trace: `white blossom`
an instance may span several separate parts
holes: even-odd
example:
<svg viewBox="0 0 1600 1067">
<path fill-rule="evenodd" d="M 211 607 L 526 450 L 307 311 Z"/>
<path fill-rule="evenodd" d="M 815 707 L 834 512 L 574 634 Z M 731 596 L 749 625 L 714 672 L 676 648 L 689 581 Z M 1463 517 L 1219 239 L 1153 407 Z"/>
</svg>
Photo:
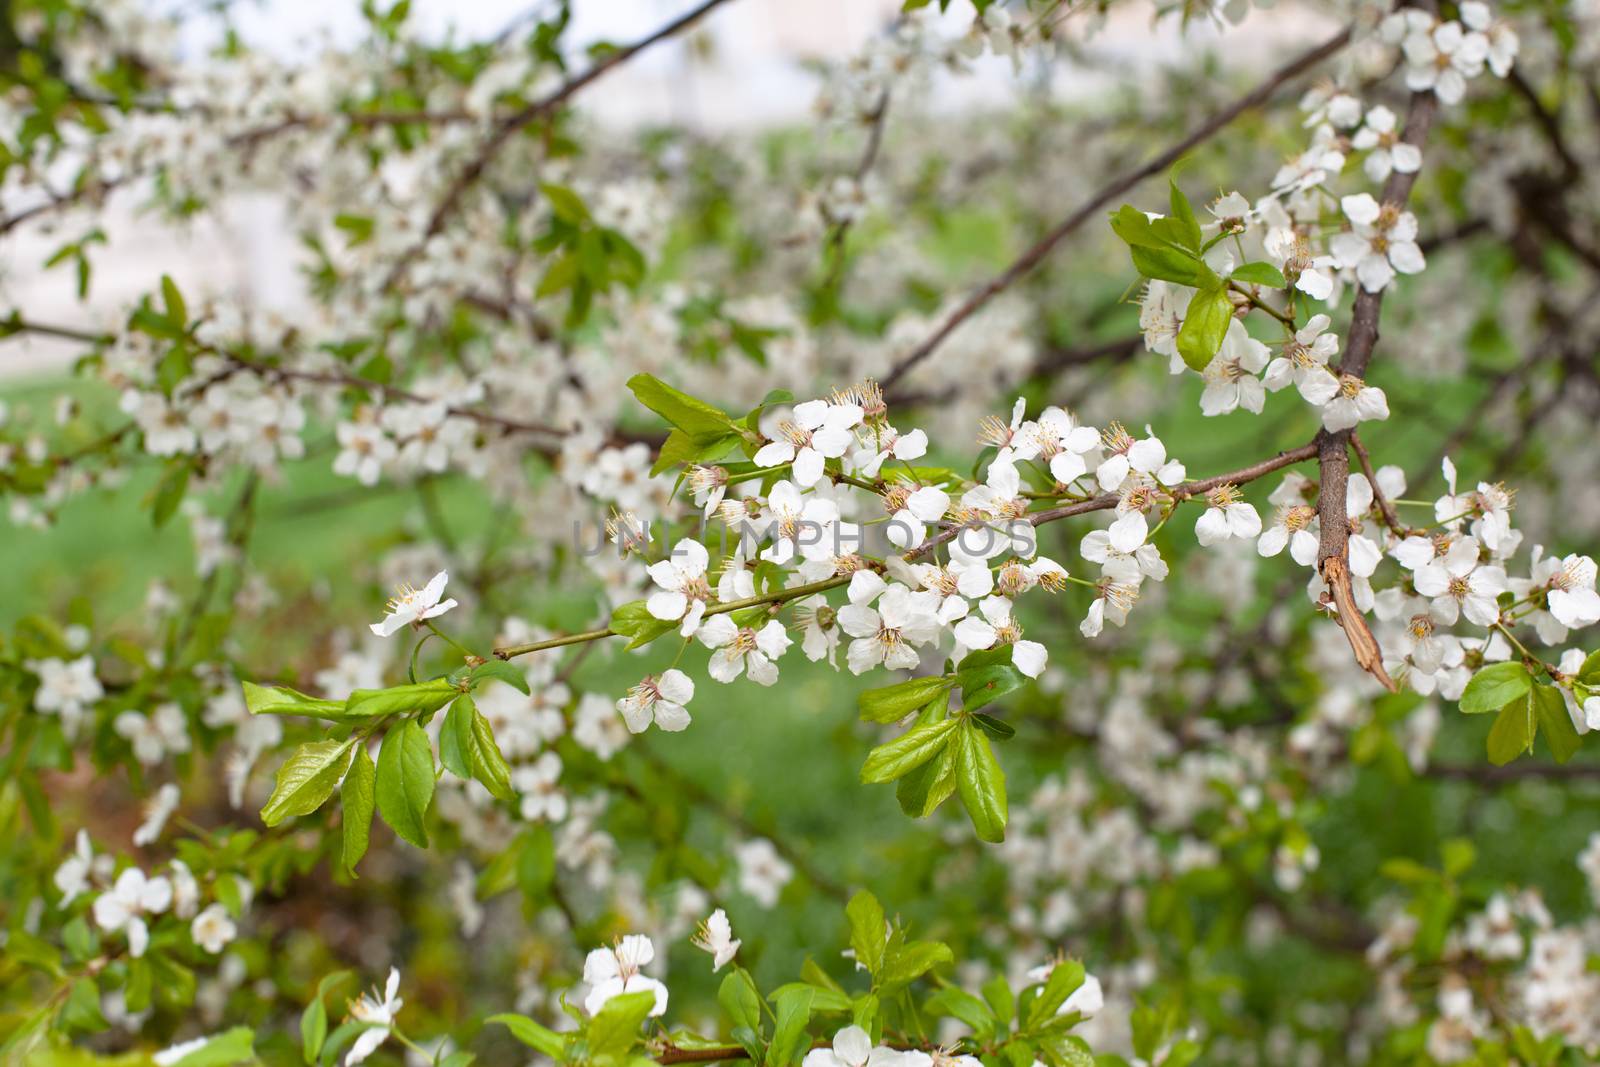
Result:
<svg viewBox="0 0 1600 1067">
<path fill-rule="evenodd" d="M 668 990 L 664 984 L 640 972 L 655 959 L 653 943 L 645 935 L 632 934 L 622 937 L 613 947 L 592 950 L 585 959 L 583 979 L 591 988 L 584 1001 L 584 1008 L 592 1016 L 597 1014 L 611 998 L 625 993 L 652 992 L 656 1001 L 649 1013 L 652 1017 L 664 1014 L 668 1001 Z"/>
<path fill-rule="evenodd" d="M 370 624 L 371 631 L 382 638 L 390 636 L 408 624 L 415 625 L 439 616 L 457 606 L 457 601 L 453 598 L 441 602 L 441 597 L 448 581 L 447 571 L 439 571 L 420 591 L 407 585 L 402 586 L 388 604 L 385 617 L 378 623 Z"/>
</svg>

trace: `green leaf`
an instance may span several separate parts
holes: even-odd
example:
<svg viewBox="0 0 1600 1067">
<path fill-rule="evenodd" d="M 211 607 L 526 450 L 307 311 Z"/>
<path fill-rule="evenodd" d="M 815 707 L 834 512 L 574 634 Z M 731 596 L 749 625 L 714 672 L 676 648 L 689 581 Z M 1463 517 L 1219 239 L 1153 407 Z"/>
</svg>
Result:
<svg viewBox="0 0 1600 1067">
<path fill-rule="evenodd" d="M 809 1021 L 815 994 L 814 988 L 808 985 L 800 985 L 791 989 L 783 995 L 776 997 L 777 1007 L 773 1039 L 768 1048 L 764 1067 L 783 1067 L 796 1059 L 805 1041 L 807 1025 Z"/>
<path fill-rule="evenodd" d="M 328 1026 L 325 997 L 330 988 L 349 977 L 350 971 L 338 971 L 326 976 L 319 982 L 315 995 L 302 1013 L 300 1024 L 303 1057 L 307 1063 L 315 1063 L 327 1038 Z"/>
<path fill-rule="evenodd" d="M 496 679 L 506 683 L 526 695 L 530 695 L 531 691 L 525 670 L 507 661 L 496 658 L 492 658 L 472 669 L 468 677 L 473 688 L 490 679 Z"/>
<path fill-rule="evenodd" d="M 1004 774 L 993 754 L 988 738 L 976 727 L 967 724 L 957 736 L 955 776 L 958 790 L 979 838 L 992 843 L 1004 840 L 1008 815 Z"/>
<path fill-rule="evenodd" d="M 1505 765 L 1523 752 L 1531 750 L 1537 729 L 1537 719 L 1533 694 L 1531 689 L 1523 695 L 1506 704 L 1498 714 L 1488 736 L 1487 749 L 1489 760 L 1496 765 Z"/>
<path fill-rule="evenodd" d="M 983 1039 L 994 1032 L 996 1020 L 992 1011 L 984 1001 L 954 985 L 946 985 L 927 999 L 923 1007 L 927 1012 L 937 1015 L 954 1017 L 974 1031 L 975 1036 Z"/>
<path fill-rule="evenodd" d="M 1202 372 L 1218 353 L 1233 315 L 1233 305 L 1225 287 L 1216 287 L 1198 291 L 1191 300 L 1176 339 L 1177 351 L 1191 369 Z"/>
<path fill-rule="evenodd" d="M 1414 860 L 1404 857 L 1394 857 L 1383 861 L 1379 869 L 1380 875 L 1391 880 L 1413 885 L 1430 883 L 1439 881 L 1439 873 Z"/>
<path fill-rule="evenodd" d="M 441 678 L 419 683 L 397 686 L 379 690 L 359 689 L 352 692 L 346 702 L 345 715 L 353 720 L 413 712 L 433 712 L 448 703 L 461 691 L 446 679 Z"/>
<path fill-rule="evenodd" d="M 652 990 L 618 994 L 610 998 L 590 1022 L 587 1032 L 588 1049 L 591 1057 L 608 1056 L 619 1056 L 631 1049 L 638 1039 L 639 1028 L 654 1007 L 657 996 Z"/>
<path fill-rule="evenodd" d="M 1586 686 L 1593 687 L 1600 687 L 1600 650 L 1588 655 L 1579 669 L 1577 680 Z"/>
<path fill-rule="evenodd" d="M 759 994 L 744 971 L 736 970 L 726 976 L 719 987 L 718 998 L 719 1004 L 735 1026 L 748 1028 L 758 1033 L 761 1029 L 761 1007 Z"/>
<path fill-rule="evenodd" d="M 1016 729 L 1008 723 L 986 714 L 979 713 L 972 716 L 974 722 L 989 734 L 997 740 L 1008 740 L 1015 736 Z"/>
<path fill-rule="evenodd" d="M 188 316 L 185 302 L 175 282 L 169 275 L 163 274 L 160 281 L 165 313 L 168 320 L 181 330 L 187 326 Z"/>
<path fill-rule="evenodd" d="M 903 812 L 911 818 L 927 817 L 956 791 L 954 746 L 947 744 L 933 758 L 902 776 L 896 784 L 896 797 Z"/>
<path fill-rule="evenodd" d="M 408 720 L 388 730 L 383 741 L 376 767 L 376 806 L 384 819 L 405 841 L 426 849 L 428 841 L 425 819 L 434 792 L 435 776 L 432 749 L 426 733 L 415 720 Z"/>
<path fill-rule="evenodd" d="M 441 726 L 438 739 L 440 764 L 450 773 L 463 780 L 471 780 L 472 774 L 460 738 L 462 731 L 460 723 L 469 718 L 465 703 L 468 698 L 464 696 L 452 703 Z M 470 726 L 465 732 L 470 733 Z"/>
<path fill-rule="evenodd" d="M 1565 702 L 1559 690 L 1552 685 L 1540 685 L 1533 690 L 1532 699 L 1535 705 L 1536 714 L 1545 739 L 1556 761 L 1565 764 L 1581 747 L 1581 741 L 1566 707 Z"/>
<path fill-rule="evenodd" d="M 370 836 L 370 826 L 375 807 L 375 767 L 364 741 L 355 745 L 355 755 L 341 788 L 342 824 L 342 843 L 341 862 L 347 873 L 354 877 L 356 866 L 368 848 Z"/>
<path fill-rule="evenodd" d="M 947 719 L 914 727 L 895 740 L 874 748 L 869 754 L 860 773 L 861 782 L 869 784 L 893 781 L 931 759 L 947 744 L 957 724 L 957 719 Z"/>
<path fill-rule="evenodd" d="M 1110 216 L 1110 224 L 1115 234 L 1132 248 L 1169 249 L 1169 242 L 1153 233 L 1150 218 L 1142 211 L 1128 204 L 1124 204 Z"/>
<path fill-rule="evenodd" d="M 1079 961 L 1066 960 L 1056 964 L 1052 969 L 1050 975 L 1029 1007 L 1027 1015 L 1026 1029 L 1033 1031 L 1054 1017 L 1062 1005 L 1084 982 L 1086 975 L 1085 969 Z"/>
<path fill-rule="evenodd" d="M 924 706 L 955 683 L 950 678 L 943 676 L 914 678 L 888 686 L 866 691 L 860 694 L 858 701 L 861 717 L 865 721 L 888 723 L 897 721 L 911 712 Z"/>
<path fill-rule="evenodd" d="M 95 981 L 91 978 L 84 977 L 72 982 L 67 996 L 61 1004 L 57 1025 L 66 1030 L 87 1033 L 95 1033 L 105 1030 L 108 1026 L 100 1007 L 100 993 Z"/>
<path fill-rule="evenodd" d="M 1266 286 L 1272 288 L 1285 288 L 1288 284 L 1281 271 L 1270 263 L 1263 261 L 1255 261 L 1238 266 L 1230 273 L 1230 280 Z"/>
<path fill-rule="evenodd" d="M 713 434 L 691 435 L 675 428 L 668 433 L 650 473 L 656 475 L 683 464 L 699 462 L 715 462 L 729 455 L 744 440 L 738 433 L 726 432 Z"/>
<path fill-rule="evenodd" d="M 509 781 L 509 768 L 494 737 L 491 724 L 479 710 L 470 695 L 462 695 L 452 704 L 441 731 L 441 760 L 445 749 L 444 740 L 447 735 L 453 739 L 452 746 L 463 763 L 465 772 L 450 768 L 457 776 L 476 778 L 498 799 L 511 801 L 515 796 Z"/>
<path fill-rule="evenodd" d="M 829 988 L 821 988 L 809 983 L 793 982 L 779 987 L 773 994 L 774 1000 L 790 995 L 802 986 L 811 990 L 814 995 L 812 1007 L 813 1014 L 826 1013 L 847 1013 L 852 1011 L 853 1005 L 851 1000 L 845 993 Z"/>
<path fill-rule="evenodd" d="M 992 977 L 980 988 L 985 1000 L 991 1007 L 997 1019 L 1004 1021 L 1011 1018 L 1015 1006 L 1013 994 L 1004 974 Z"/>
<path fill-rule="evenodd" d="M 626 647 L 630 649 L 641 647 L 667 633 L 675 631 L 680 625 L 679 621 L 661 620 L 649 614 L 645 601 L 639 600 L 623 604 L 614 610 L 608 624 L 614 632 L 633 638 Z"/>
<path fill-rule="evenodd" d="M 1460 710 L 1468 714 L 1485 713 L 1502 709 L 1510 702 L 1528 693 L 1533 684 L 1530 674 L 1520 662 L 1503 662 L 1481 668 L 1468 682 L 1459 701 Z"/>
<path fill-rule="evenodd" d="M 884 965 L 881 984 L 886 987 L 908 984 L 938 965 L 953 962 L 953 953 L 947 944 L 935 941 L 914 941 L 899 947 L 890 953 Z"/>
<path fill-rule="evenodd" d="M 330 739 L 302 744 L 278 769 L 275 789 L 259 814 L 267 826 L 275 826 L 287 817 L 304 815 L 316 811 L 331 795 L 349 763 L 354 745 L 353 738 L 343 742 Z"/>
<path fill-rule="evenodd" d="M 640 403 L 692 437 L 708 438 L 737 432 L 731 419 L 723 412 L 670 386 L 652 375 L 640 374 L 629 379 L 627 385 Z"/>
<path fill-rule="evenodd" d="M 1176 225 L 1174 231 L 1178 243 L 1192 251 L 1198 252 L 1201 246 L 1202 236 L 1200 226 L 1190 203 L 1174 181 L 1169 179 L 1169 195 L 1170 217 Z"/>
<path fill-rule="evenodd" d="M 1219 284 L 1219 280 L 1213 271 L 1200 259 L 1192 254 L 1172 248 L 1156 248 L 1134 247 L 1129 250 L 1134 269 L 1147 278 L 1167 281 L 1200 289 L 1214 288 Z"/>
<path fill-rule="evenodd" d="M 850 942 L 857 963 L 864 967 L 871 976 L 877 976 L 883 964 L 888 935 L 887 921 L 882 906 L 874 895 L 865 889 L 856 893 L 847 904 L 846 911 L 849 924 Z"/>
<path fill-rule="evenodd" d="M 1441 860 L 1444 873 L 1448 878 L 1456 878 L 1470 869 L 1477 859 L 1477 850 L 1471 840 L 1463 838 L 1445 840 L 1441 846 Z"/>
<path fill-rule="evenodd" d="M 1011 664 L 993 664 L 986 666 L 966 669 L 957 673 L 956 681 L 961 687 L 964 710 L 970 712 L 987 705 L 1027 683 L 1027 678 Z"/>
<path fill-rule="evenodd" d="M 346 719 L 344 702 L 318 699 L 285 687 L 271 687 L 258 685 L 247 681 L 241 683 L 247 709 L 253 714 L 300 715 L 342 721 Z"/>
<path fill-rule="evenodd" d="M 256 1060 L 253 1044 L 253 1031 L 250 1027 L 239 1026 L 213 1036 L 202 1045 L 173 1062 L 169 1067 L 222 1067 Z"/>
<path fill-rule="evenodd" d="M 541 183 L 540 188 L 550 202 L 552 210 L 559 219 L 573 225 L 580 225 L 589 219 L 590 215 L 586 205 L 580 196 L 568 187 L 549 183 Z"/>
<path fill-rule="evenodd" d="M 512 1013 L 501 1013 L 489 1017 L 486 1022 L 503 1024 L 518 1040 L 559 1063 L 564 1059 L 565 1041 L 560 1034 L 525 1016 Z"/>
</svg>

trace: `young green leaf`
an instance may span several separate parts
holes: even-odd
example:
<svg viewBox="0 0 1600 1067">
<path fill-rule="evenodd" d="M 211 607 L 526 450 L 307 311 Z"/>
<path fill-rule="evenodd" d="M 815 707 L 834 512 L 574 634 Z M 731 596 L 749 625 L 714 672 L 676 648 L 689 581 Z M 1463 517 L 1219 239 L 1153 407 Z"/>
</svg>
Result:
<svg viewBox="0 0 1600 1067">
<path fill-rule="evenodd" d="M 492 658 L 470 670 L 469 679 L 474 689 L 489 679 L 496 679 L 506 683 L 527 696 L 532 692 L 524 669 L 507 661 L 496 658 Z"/>
<path fill-rule="evenodd" d="M 731 419 L 722 411 L 669 385 L 652 375 L 640 374 L 629 379 L 627 385 L 639 402 L 691 437 L 698 438 L 710 438 L 737 432 Z"/>
<path fill-rule="evenodd" d="M 1086 975 L 1085 967 L 1077 960 L 1065 960 L 1054 965 L 1044 984 L 1028 1008 L 1026 1028 L 1032 1031 L 1053 1018 L 1064 1003 L 1084 982 Z"/>
<path fill-rule="evenodd" d="M 376 771 L 365 742 L 358 742 L 355 748 L 355 755 L 341 787 L 342 827 L 342 848 L 341 861 L 345 871 L 354 877 L 356 866 L 367 850 L 370 837 L 370 826 L 375 807 L 375 787 Z"/>
<path fill-rule="evenodd" d="M 1508 661 L 1487 666 L 1479 670 L 1468 682 L 1459 701 L 1460 710 L 1468 714 L 1485 713 L 1502 709 L 1510 702 L 1526 694 L 1532 687 L 1532 678 L 1527 670 L 1520 662 Z"/>
<path fill-rule="evenodd" d="M 679 622 L 660 620 L 649 614 L 645 601 L 639 600 L 623 604 L 614 610 L 608 624 L 615 633 L 632 637 L 627 649 L 640 647 L 678 628 Z"/>
<path fill-rule="evenodd" d="M 377 763 L 375 788 L 377 807 L 384 820 L 405 840 L 419 847 L 427 848 L 428 840 L 425 818 L 433 796 L 435 777 L 432 749 L 426 733 L 416 721 L 409 720 L 390 728 L 384 738 Z"/>
<path fill-rule="evenodd" d="M 503 800 L 511 800 L 516 796 L 509 783 L 510 770 L 493 735 L 492 726 L 479 710 L 470 695 L 463 695 L 453 703 L 441 730 L 441 758 L 443 762 L 446 735 L 452 739 L 451 747 L 462 764 L 464 772 L 449 768 L 461 778 L 477 778 L 493 796 Z"/>
<path fill-rule="evenodd" d="M 1016 730 L 1008 723 L 986 714 L 978 713 L 973 716 L 973 721 L 986 732 L 997 740 L 1008 740 L 1015 736 Z"/>
<path fill-rule="evenodd" d="M 775 998 L 777 1006 L 773 1039 L 766 1052 L 765 1067 L 784 1067 L 796 1059 L 805 1039 L 816 991 L 811 986 L 800 984 Z"/>
<path fill-rule="evenodd" d="M 964 725 L 957 737 L 955 776 L 958 790 L 979 838 L 992 843 L 1004 840 L 1008 815 L 1004 773 L 994 756 L 988 739 L 981 730 L 969 723 Z"/>
<path fill-rule="evenodd" d="M 1192 251 L 1199 252 L 1202 236 L 1200 227 L 1189 201 L 1173 180 L 1169 180 L 1169 197 L 1170 219 L 1176 224 L 1173 228 L 1174 234 L 1180 244 Z"/>
<path fill-rule="evenodd" d="M 862 890 L 856 893 L 847 904 L 846 910 L 850 932 L 850 943 L 855 955 L 856 962 L 866 969 L 870 975 L 876 976 L 882 966 L 887 940 L 887 929 L 885 913 L 876 897 L 868 891 Z"/>
<path fill-rule="evenodd" d="M 645 991 L 622 993 L 609 998 L 590 1022 L 587 1032 L 588 1049 L 591 1057 L 619 1056 L 631 1049 L 638 1039 L 639 1028 L 655 1005 L 656 995 L 653 991 Z"/>
<path fill-rule="evenodd" d="M 1233 305 L 1225 287 L 1220 286 L 1198 291 L 1191 300 L 1176 339 L 1177 350 L 1187 366 L 1197 371 L 1204 371 L 1220 349 L 1233 314 Z"/>
<path fill-rule="evenodd" d="M 1501 709 L 1492 726 L 1487 741 L 1487 750 L 1490 761 L 1496 765 L 1505 765 L 1523 752 L 1531 750 L 1537 729 L 1537 719 L 1533 693 L 1530 689 L 1522 695 L 1509 702 Z"/>
<path fill-rule="evenodd" d="M 1545 739 L 1556 761 L 1565 764 L 1581 747 L 1581 739 L 1575 728 L 1560 691 L 1553 685 L 1540 685 L 1535 688 L 1532 695 L 1538 720 Z"/>
<path fill-rule="evenodd" d="M 1167 281 L 1200 289 L 1215 288 L 1220 282 L 1216 275 L 1201 259 L 1187 252 L 1169 247 L 1154 248 L 1134 247 L 1130 249 L 1130 257 L 1134 267 L 1142 275 L 1148 278 Z"/>
<path fill-rule="evenodd" d="M 188 316 L 185 302 L 177 285 L 169 275 L 163 274 L 160 281 L 162 291 L 164 308 L 167 319 L 181 330 L 187 326 Z"/>
<path fill-rule="evenodd" d="M 267 826 L 275 826 L 287 817 L 303 815 L 316 811 L 331 795 L 349 763 L 354 745 L 353 740 L 338 741 L 330 739 L 302 744 L 283 764 L 277 773 L 275 789 L 259 814 Z"/>
<path fill-rule="evenodd" d="M 863 765 L 860 776 L 863 783 L 872 784 L 892 781 L 933 758 L 949 740 L 958 722 L 955 718 L 914 727 L 895 740 L 874 748 Z"/>
<path fill-rule="evenodd" d="M 174 1061 L 169 1061 L 169 1067 L 230 1067 L 235 1064 L 251 1062 L 256 1059 L 253 1044 L 254 1033 L 249 1027 L 238 1026 L 210 1037 L 205 1042 Z"/>
<path fill-rule="evenodd" d="M 307 1063 L 315 1063 L 321 1051 L 327 1036 L 327 1014 L 324 1000 L 329 989 L 348 978 L 351 972 L 341 970 L 325 976 L 320 980 L 315 994 L 301 1015 L 300 1026 L 303 1057 Z"/>
<path fill-rule="evenodd" d="M 866 691 L 860 694 L 858 701 L 861 717 L 865 721 L 885 723 L 897 721 L 911 712 L 924 706 L 953 684 L 952 680 L 942 675 L 909 679 L 892 685 Z"/>
<path fill-rule="evenodd" d="M 1231 280 L 1252 284 L 1263 285 L 1273 288 L 1285 288 L 1287 282 L 1281 271 L 1270 263 L 1263 261 L 1254 261 L 1234 268 L 1230 275 Z"/>
<path fill-rule="evenodd" d="M 345 714 L 350 719 L 363 719 L 412 712 L 432 712 L 449 702 L 461 691 L 443 677 L 424 682 L 397 686 L 379 690 L 359 689 L 352 692 L 346 701 Z"/>
<path fill-rule="evenodd" d="M 501 1013 L 489 1017 L 486 1022 L 503 1024 L 519 1041 L 559 1063 L 564 1060 L 565 1040 L 560 1034 L 525 1016 L 512 1013 Z"/>
<path fill-rule="evenodd" d="M 896 798 L 903 812 L 911 818 L 923 818 L 929 815 L 954 793 L 956 788 L 955 769 L 955 746 L 947 744 L 933 758 L 901 777 L 896 784 Z"/>
<path fill-rule="evenodd" d="M 1016 668 L 1008 664 L 995 664 L 987 666 L 966 669 L 959 672 L 955 679 L 962 689 L 963 708 L 970 712 L 987 705 L 1026 684 L 1027 678 Z"/>
<path fill-rule="evenodd" d="M 247 709 L 253 714 L 301 715 L 340 721 L 346 719 L 344 702 L 314 698 L 286 687 L 267 687 L 244 681 L 241 685 Z"/>
<path fill-rule="evenodd" d="M 886 988 L 907 985 L 936 966 L 953 962 L 953 952 L 947 944 L 935 941 L 912 941 L 899 947 L 889 954 L 883 966 L 881 984 Z"/>
<path fill-rule="evenodd" d="M 761 1029 L 761 1006 L 759 994 L 744 971 L 736 970 L 729 973 L 722 981 L 718 994 L 718 1002 L 735 1026 L 746 1027 L 758 1033 Z"/>
</svg>

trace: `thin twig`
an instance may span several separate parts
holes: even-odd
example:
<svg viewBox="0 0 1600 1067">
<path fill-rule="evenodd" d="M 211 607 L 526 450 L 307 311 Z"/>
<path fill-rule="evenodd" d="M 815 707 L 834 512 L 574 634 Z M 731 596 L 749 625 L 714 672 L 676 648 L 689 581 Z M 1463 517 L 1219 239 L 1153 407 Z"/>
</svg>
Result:
<svg viewBox="0 0 1600 1067">
<path fill-rule="evenodd" d="M 1246 111 L 1267 101 L 1278 88 L 1342 49 L 1352 36 L 1349 26 L 1326 41 L 1290 61 L 1249 92 L 1215 114 L 1187 136 L 1138 167 L 1114 179 L 1025 252 L 1004 271 L 980 287 L 948 315 L 927 339 L 898 360 L 881 382 L 886 391 L 926 358 L 952 333 L 993 298 L 1036 267 L 1063 240 L 1107 205 L 1143 180 L 1164 170 L 1199 143 L 1204 142 Z"/>
<path fill-rule="evenodd" d="M 1375 471 L 1368 452 L 1357 434 L 1352 432 L 1350 442 L 1355 451 L 1364 474 L 1371 488 L 1375 502 L 1378 506 L 1385 523 L 1397 536 L 1406 537 L 1416 531 L 1401 522 L 1390 501 L 1379 485 Z"/>
<path fill-rule="evenodd" d="M 1166 491 L 1176 502 L 1202 495 L 1224 484 L 1243 484 L 1285 467 L 1314 458 L 1317 454 L 1317 444 L 1313 442 L 1284 452 L 1241 469 L 1208 478 L 1185 482 Z M 774 605 L 843 586 L 851 580 L 851 575 L 842 575 L 747 598 L 709 605 L 703 614 L 709 616 L 765 605 Z M 536 642 L 496 648 L 493 654 L 503 660 L 528 653 L 624 635 L 608 626 L 603 628 L 559 636 Z M 1070 517 L 1114 508 L 1121 500 L 1116 493 L 1105 493 L 1085 501 L 1028 514 L 1024 517 L 1035 527 Z M 915 561 L 957 537 L 969 527 L 950 524 L 904 555 L 906 560 Z"/>
</svg>

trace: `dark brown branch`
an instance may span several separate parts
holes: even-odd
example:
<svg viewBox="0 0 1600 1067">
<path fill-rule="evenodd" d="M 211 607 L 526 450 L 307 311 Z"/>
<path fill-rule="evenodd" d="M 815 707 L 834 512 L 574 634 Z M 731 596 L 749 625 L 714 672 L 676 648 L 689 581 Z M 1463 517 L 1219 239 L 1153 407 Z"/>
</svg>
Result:
<svg viewBox="0 0 1600 1067">
<path fill-rule="evenodd" d="M 1381 650 L 1355 603 L 1348 566 L 1349 523 L 1346 500 L 1349 470 L 1348 448 L 1352 430 L 1321 432 L 1317 438 L 1320 479 L 1318 506 L 1320 529 L 1318 568 L 1328 586 L 1329 597 L 1359 665 L 1392 691 L 1398 689 L 1382 665 Z M 1339 373 L 1359 378 L 1364 377 L 1379 337 L 1379 321 L 1384 290 L 1373 292 L 1362 287 L 1356 297 Z M 1419 147 L 1423 144 L 1437 108 L 1437 100 L 1431 91 L 1413 93 L 1402 140 Z M 1385 207 L 1403 208 L 1416 181 L 1417 173 L 1392 172 L 1383 188 L 1381 200 Z"/>
<path fill-rule="evenodd" d="M 1148 177 L 1161 172 L 1194 147 L 1208 139 L 1245 112 L 1267 101 L 1278 88 L 1339 51 L 1349 42 L 1351 31 L 1348 27 L 1288 63 L 1176 143 L 1138 167 L 1114 179 L 1025 252 L 1004 271 L 980 287 L 949 314 L 927 339 L 898 360 L 881 382 L 886 391 L 897 383 L 902 377 L 933 353 L 952 333 L 993 298 L 1034 269 L 1065 238 L 1098 213 L 1106 205 Z"/>
</svg>

